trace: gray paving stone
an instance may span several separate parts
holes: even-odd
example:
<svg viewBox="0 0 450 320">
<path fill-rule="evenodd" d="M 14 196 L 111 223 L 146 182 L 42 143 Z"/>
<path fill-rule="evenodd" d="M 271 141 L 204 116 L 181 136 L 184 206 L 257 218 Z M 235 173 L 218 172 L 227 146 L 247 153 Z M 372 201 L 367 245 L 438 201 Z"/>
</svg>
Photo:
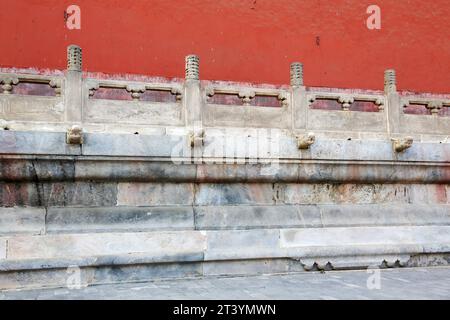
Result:
<svg viewBox="0 0 450 320">
<path fill-rule="evenodd" d="M 240 277 L 215 277 L 184 279 L 173 279 L 149 282 L 100 285 L 71 290 L 67 288 L 11 291 L 0 292 L 0 299 L 171 299 L 275 299 L 315 299 L 319 300 L 352 299 L 437 299 L 450 300 L 450 267 L 434 267 L 430 268 L 379 269 L 379 287 L 369 287 L 367 284 L 373 274 L 365 270 L 316 273 L 316 272 Z"/>
</svg>

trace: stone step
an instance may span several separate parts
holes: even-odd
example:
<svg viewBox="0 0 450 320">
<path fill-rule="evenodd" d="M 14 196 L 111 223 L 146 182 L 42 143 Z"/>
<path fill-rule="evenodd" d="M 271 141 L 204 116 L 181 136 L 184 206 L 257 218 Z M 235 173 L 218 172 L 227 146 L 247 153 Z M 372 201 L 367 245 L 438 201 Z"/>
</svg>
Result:
<svg viewBox="0 0 450 320">
<path fill-rule="evenodd" d="M 383 205 L 367 204 L 334 204 L 332 205 L 271 205 L 183 206 L 123 207 L 64 207 L 32 208 L 26 207 L 0 208 L 0 235 L 73 233 L 170 231 L 183 230 L 232 230 L 286 228 L 306 228 L 370 226 L 409 226 L 450 225 L 450 205 L 442 204 L 412 204 L 408 205 L 390 204 Z"/>
<path fill-rule="evenodd" d="M 209 268 L 209 273 L 226 274 L 233 272 L 226 263 L 233 261 L 239 266 L 239 262 L 286 259 L 300 262 L 298 268 L 309 270 L 316 265 L 320 268 L 359 268 L 371 266 L 380 266 L 385 261 L 392 266 L 397 262 L 401 265 L 407 264 L 411 257 L 418 254 L 445 254 L 450 252 L 450 226 L 403 226 L 371 227 L 297 228 L 275 229 L 231 230 L 210 230 L 96 233 L 5 236 L 0 238 L 0 288 L 12 287 L 18 281 L 25 285 L 28 281 L 18 279 L 21 273 L 30 274 L 30 283 L 43 283 L 36 278 L 40 273 L 44 279 L 57 270 L 61 272 L 70 268 L 96 269 L 103 270 L 89 272 L 119 272 L 123 268 L 130 270 L 142 268 L 144 275 L 146 268 L 159 271 L 150 274 L 156 278 L 173 274 L 180 276 L 189 275 L 193 268 L 197 271 L 218 262 L 222 269 Z M 289 271 L 288 264 L 276 267 Z M 167 268 L 167 275 L 163 270 Z"/>
</svg>

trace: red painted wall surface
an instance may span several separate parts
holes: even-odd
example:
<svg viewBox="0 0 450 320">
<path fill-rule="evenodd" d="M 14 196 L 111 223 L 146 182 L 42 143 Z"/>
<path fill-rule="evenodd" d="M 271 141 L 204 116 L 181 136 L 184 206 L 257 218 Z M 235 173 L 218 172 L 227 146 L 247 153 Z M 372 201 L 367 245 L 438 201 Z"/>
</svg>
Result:
<svg viewBox="0 0 450 320">
<path fill-rule="evenodd" d="M 0 0 L 0 67 L 28 67 L 64 69 L 66 45 L 74 43 L 83 47 L 84 70 L 111 73 L 133 73 L 169 77 L 183 77 L 185 54 L 197 53 L 201 60 L 201 78 L 262 83 L 287 84 L 289 80 L 289 63 L 298 60 L 305 64 L 305 83 L 309 86 L 348 87 L 381 89 L 383 85 L 383 71 L 388 68 L 396 68 L 400 89 L 446 93 L 450 91 L 450 0 L 302 0 L 96 0 Z M 63 12 L 72 3 L 81 7 L 81 30 L 67 30 Z M 381 7 L 382 30 L 369 30 L 366 26 L 366 8 L 372 3 Z"/>
</svg>

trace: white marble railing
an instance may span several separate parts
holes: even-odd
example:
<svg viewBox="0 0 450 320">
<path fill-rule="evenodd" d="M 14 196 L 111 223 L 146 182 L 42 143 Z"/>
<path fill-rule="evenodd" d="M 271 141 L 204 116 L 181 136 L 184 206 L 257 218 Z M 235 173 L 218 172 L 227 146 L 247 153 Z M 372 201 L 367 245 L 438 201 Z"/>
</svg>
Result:
<svg viewBox="0 0 450 320">
<path fill-rule="evenodd" d="M 158 82 L 84 78 L 81 69 L 81 48 L 71 45 L 68 50 L 68 68 L 64 75 L 21 74 L 4 72 L 0 74 L 0 117 L 3 127 L 11 129 L 27 127 L 34 130 L 42 128 L 68 128 L 76 124 L 89 130 L 97 125 L 106 125 L 106 131 L 113 125 L 125 126 L 183 127 L 188 130 L 215 127 L 252 128 L 273 128 L 289 130 L 294 134 L 305 132 L 352 132 L 380 134 L 386 137 L 421 134 L 450 136 L 450 95 L 420 94 L 401 94 L 396 89 L 395 73 L 392 69 L 385 72 L 385 91 L 308 88 L 303 85 L 303 69 L 301 63 L 293 63 L 291 67 L 291 85 L 283 87 L 257 86 L 207 82 L 199 80 L 199 62 L 197 56 L 188 56 L 186 60 L 186 78 L 184 82 Z M 413 114 L 407 112 L 411 105 L 422 110 Z"/>
</svg>

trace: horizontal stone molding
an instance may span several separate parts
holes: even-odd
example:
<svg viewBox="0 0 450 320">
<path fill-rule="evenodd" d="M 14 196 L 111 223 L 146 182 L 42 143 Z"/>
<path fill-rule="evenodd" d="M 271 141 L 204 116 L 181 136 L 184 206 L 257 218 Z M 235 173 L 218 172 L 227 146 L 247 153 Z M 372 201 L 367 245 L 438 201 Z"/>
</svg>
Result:
<svg viewBox="0 0 450 320">
<path fill-rule="evenodd" d="M 0 208 L 0 235 L 6 236 L 10 235 L 31 234 L 37 235 L 67 233 L 143 232 L 154 231 L 211 230 L 240 230 L 286 228 L 311 228 L 389 226 L 440 226 L 450 225 L 450 204 L 426 204 L 422 202 L 415 203 L 382 203 L 360 204 L 343 203 L 331 204 L 311 204 L 289 205 L 285 204 L 263 205 L 235 205 L 191 206 L 183 205 L 147 206 L 63 207 L 33 208 L 22 207 L 6 208 Z"/>
<path fill-rule="evenodd" d="M 174 163 L 195 157 L 200 161 L 210 161 L 226 163 L 255 163 L 267 161 L 271 163 L 281 160 L 319 160 L 364 161 L 417 162 L 436 162 L 449 163 L 450 143 L 434 142 L 413 142 L 411 147 L 401 152 L 397 152 L 393 147 L 392 141 L 352 139 L 341 139 L 319 138 L 307 149 L 298 149 L 296 137 L 281 131 L 257 131 L 252 134 L 248 130 L 231 132 L 212 130 L 203 130 L 202 144 L 192 148 L 189 137 L 188 132 L 181 132 L 161 135 L 129 134 L 84 133 L 83 144 L 74 146 L 64 144 L 66 132 L 41 132 L 0 130 L 0 154 L 30 154 L 71 155 L 133 157 L 171 158 Z"/>
<path fill-rule="evenodd" d="M 395 256 L 409 256 L 428 253 L 444 253 L 450 251 L 450 226 L 391 226 L 385 227 L 321 228 L 198 231 L 192 231 L 132 233 L 71 234 L 37 236 L 18 236 L 7 238 L 0 238 L 0 242 L 6 240 L 7 252 L 6 259 L 0 259 L 0 271 L 17 270 L 18 268 L 37 269 L 60 267 L 67 267 L 75 262 L 85 266 L 137 264 L 158 262 L 203 261 L 291 258 L 299 260 L 317 260 L 329 257 L 331 266 L 335 258 L 342 267 L 342 260 L 347 259 L 346 266 L 361 263 L 361 259 L 372 260 L 376 257 L 382 262 Z"/>
<path fill-rule="evenodd" d="M 205 183 L 246 183 L 250 182 L 259 183 L 269 182 L 302 183 L 433 183 L 446 184 L 450 183 L 450 165 L 445 162 L 407 162 L 379 161 L 309 160 L 297 160 L 281 161 L 276 165 L 276 170 L 272 171 L 272 164 L 268 163 L 218 164 L 211 160 L 198 164 L 192 163 L 190 159 L 184 159 L 184 162 L 176 164 L 167 159 L 117 158 L 90 156 L 41 156 L 25 155 L 2 155 L 0 163 L 0 181 L 9 183 L 34 182 L 94 181 L 99 182 L 182 182 Z M 72 151 L 77 148 L 68 145 Z"/>
</svg>

